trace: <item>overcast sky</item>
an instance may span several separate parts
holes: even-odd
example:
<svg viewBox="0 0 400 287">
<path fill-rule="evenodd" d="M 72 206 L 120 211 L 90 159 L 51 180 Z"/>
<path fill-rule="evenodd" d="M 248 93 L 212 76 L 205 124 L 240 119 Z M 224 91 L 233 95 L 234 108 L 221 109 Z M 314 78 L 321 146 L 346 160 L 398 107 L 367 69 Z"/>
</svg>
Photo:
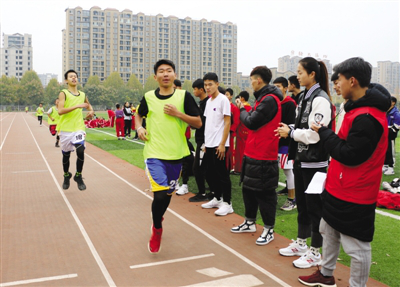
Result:
<svg viewBox="0 0 400 287">
<path fill-rule="evenodd" d="M 361 56 L 375 67 L 378 61 L 399 61 L 400 47 L 400 8 L 399 1 L 360 1 L 356 0 L 336 1 L 321 0 L 317 1 L 304 1 L 230 0 L 145 0 L 125 1 L 115 0 L 111 1 L 97 0 L 64 1 L 60 0 L 0 0 L 0 21 L 2 34 L 26 33 L 32 34 L 33 50 L 33 68 L 38 73 L 51 73 L 58 74 L 61 81 L 62 67 L 62 31 L 65 27 L 65 9 L 79 6 L 88 11 L 93 6 L 98 6 L 103 9 L 108 8 L 115 8 L 119 10 L 130 9 L 134 14 L 141 12 L 147 15 L 156 15 L 160 13 L 166 16 L 172 15 L 182 18 L 188 16 L 195 20 L 205 19 L 209 21 L 216 20 L 222 23 L 232 22 L 238 26 L 238 72 L 248 75 L 253 67 L 263 64 L 269 67 L 277 67 L 279 57 L 303 52 L 303 56 L 318 54 L 321 58 L 324 54 L 334 65 L 350 57 Z"/>
</svg>

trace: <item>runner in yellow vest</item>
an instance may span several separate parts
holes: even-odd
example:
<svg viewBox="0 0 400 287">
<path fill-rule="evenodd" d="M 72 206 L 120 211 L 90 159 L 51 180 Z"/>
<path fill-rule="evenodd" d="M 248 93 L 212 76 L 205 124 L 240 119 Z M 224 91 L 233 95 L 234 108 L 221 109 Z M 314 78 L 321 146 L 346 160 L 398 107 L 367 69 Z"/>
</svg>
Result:
<svg viewBox="0 0 400 287">
<path fill-rule="evenodd" d="M 60 116 L 60 120 L 57 126 L 57 130 L 59 134 L 63 158 L 63 164 L 64 176 L 63 189 L 65 190 L 69 188 L 72 175 L 69 171 L 70 161 L 70 153 L 75 149 L 77 154 L 76 173 L 73 180 L 77 182 L 78 190 L 85 190 L 86 186 L 83 181 L 82 176 L 82 172 L 84 161 L 85 139 L 85 127 L 82 113 L 82 109 L 85 108 L 89 111 L 87 114 L 87 118 L 92 118 L 94 114 L 93 109 L 83 91 L 78 91 L 77 87 L 78 83 L 78 74 L 73 70 L 69 70 L 64 75 L 68 88 L 61 91 L 59 95 L 58 112 Z"/>
<path fill-rule="evenodd" d="M 26 114 L 29 110 L 29 107 L 27 105 L 25 108 L 25 109 Z"/>
<path fill-rule="evenodd" d="M 176 77 L 175 70 L 175 66 L 172 61 L 163 59 L 158 61 L 154 66 L 155 79 L 159 82 L 159 89 L 147 92 L 142 99 L 135 118 L 135 125 L 139 138 L 145 142 L 144 155 L 146 166 L 146 173 L 149 178 L 154 197 L 152 205 L 152 210 L 153 224 L 151 229 L 152 233 L 148 246 L 150 253 L 158 253 L 160 249 L 162 230 L 162 224 L 163 216 L 169 205 L 174 190 L 180 176 L 182 165 L 182 158 L 190 153 L 185 136 L 185 131 L 188 124 L 195 128 L 200 128 L 202 124 L 200 117 L 200 111 L 192 96 L 187 92 L 183 90 L 174 90 L 173 83 Z M 142 120 L 146 115 L 146 127 L 144 129 Z"/>
<path fill-rule="evenodd" d="M 39 124 L 40 122 L 40 127 L 42 127 L 42 123 L 44 111 L 43 105 L 44 104 L 40 103 L 38 108 L 36 110 L 36 115 L 38 118 Z"/>
<path fill-rule="evenodd" d="M 60 118 L 58 111 L 58 104 L 59 100 L 58 97 L 55 101 L 55 105 L 50 108 L 47 113 L 48 117 L 49 130 L 53 137 L 54 136 L 56 135 L 56 140 L 55 147 L 60 147 L 59 144 L 59 136 L 57 133 L 57 132 L 56 128 Z"/>
</svg>

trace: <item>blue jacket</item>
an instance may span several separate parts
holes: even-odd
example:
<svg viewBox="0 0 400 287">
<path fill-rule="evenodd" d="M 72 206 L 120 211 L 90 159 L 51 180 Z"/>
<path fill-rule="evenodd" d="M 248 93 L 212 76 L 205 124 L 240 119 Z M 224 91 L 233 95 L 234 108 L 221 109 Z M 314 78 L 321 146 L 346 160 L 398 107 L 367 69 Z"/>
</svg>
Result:
<svg viewBox="0 0 400 287">
<path fill-rule="evenodd" d="M 390 111 L 388 111 L 386 115 L 389 128 L 390 127 L 394 125 L 400 126 L 400 112 L 395 105 Z"/>
</svg>

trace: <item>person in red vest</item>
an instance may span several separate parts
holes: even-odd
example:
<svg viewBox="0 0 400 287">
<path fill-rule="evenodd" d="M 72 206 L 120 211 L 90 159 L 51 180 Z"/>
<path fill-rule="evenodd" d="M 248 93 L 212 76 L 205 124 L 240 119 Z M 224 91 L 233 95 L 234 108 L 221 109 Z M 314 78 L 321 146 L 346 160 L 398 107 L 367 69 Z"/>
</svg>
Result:
<svg viewBox="0 0 400 287">
<path fill-rule="evenodd" d="M 242 169 L 242 159 L 243 159 L 246 142 L 248 136 L 249 130 L 241 121 L 240 122 L 237 128 L 236 139 L 235 160 L 235 166 L 233 174 L 237 174 L 241 173 Z M 243 91 L 239 93 L 239 97 L 240 101 L 243 105 L 244 109 L 248 112 L 251 110 L 251 106 L 248 102 L 249 98 L 249 94 L 247 91 Z"/>
<path fill-rule="evenodd" d="M 110 123 L 110 127 L 114 127 L 115 119 L 115 112 L 110 108 L 107 110 L 108 114 L 109 121 Z"/>
<path fill-rule="evenodd" d="M 227 167 L 228 171 L 234 171 L 234 167 L 235 145 L 235 141 L 237 128 L 239 124 L 240 120 L 239 119 L 240 112 L 236 105 L 232 104 L 232 99 L 234 94 L 233 89 L 229 88 L 225 90 L 225 94 L 227 97 L 230 103 L 231 109 L 231 117 L 230 138 L 230 148 L 227 153 L 226 155 L 226 159 Z"/>
<path fill-rule="evenodd" d="M 245 221 L 241 224 L 231 229 L 231 232 L 236 233 L 256 232 L 256 217 L 259 208 L 264 225 L 264 228 L 262 233 L 256 241 L 256 245 L 265 245 L 274 240 L 274 230 L 277 200 L 276 189 L 278 185 L 279 171 L 277 159 L 278 157 L 278 148 L 279 140 L 274 134 L 274 130 L 281 120 L 281 101 L 283 98 L 279 89 L 269 83 L 272 77 L 271 70 L 264 66 L 258 66 L 253 69 L 250 75 L 252 85 L 256 101 L 251 111 L 247 111 L 243 102 L 238 99 L 236 102 L 240 112 L 240 120 L 243 125 L 249 129 L 249 133 L 244 151 L 243 166 L 241 177 L 243 198 L 245 209 Z"/>
<path fill-rule="evenodd" d="M 344 106 L 346 113 L 341 127 L 337 135 L 329 128 L 314 124 L 310 127 L 318 133 L 324 148 L 328 151 L 332 158 L 326 180 L 325 188 L 322 194 L 323 212 L 320 227 L 320 231 L 323 237 L 323 258 L 320 269 L 311 276 L 299 276 L 299 281 L 308 286 L 336 286 L 333 274 L 339 254 L 340 244 L 351 259 L 349 286 L 366 286 L 371 264 L 371 243 L 374 233 L 375 209 L 382 175 L 381 171 L 385 156 L 387 146 L 388 136 L 386 113 L 391 103 L 391 95 L 384 87 L 378 84 L 370 84 L 372 65 L 361 58 L 351 58 L 335 66 L 333 70 L 339 74 L 338 82 L 343 98 L 348 100 Z"/>
</svg>

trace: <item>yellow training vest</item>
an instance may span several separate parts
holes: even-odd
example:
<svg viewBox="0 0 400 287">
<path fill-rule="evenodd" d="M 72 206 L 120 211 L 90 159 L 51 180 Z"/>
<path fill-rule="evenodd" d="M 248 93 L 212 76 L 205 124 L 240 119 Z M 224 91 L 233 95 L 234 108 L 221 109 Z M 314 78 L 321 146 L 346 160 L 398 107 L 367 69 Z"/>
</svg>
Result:
<svg viewBox="0 0 400 287">
<path fill-rule="evenodd" d="M 57 126 L 57 130 L 63 132 L 68 132 L 85 131 L 85 128 L 82 111 L 82 108 L 78 108 L 70 112 L 62 115 L 61 114 L 59 122 Z M 61 90 L 66 95 L 66 99 L 64 104 L 64 108 L 69 108 L 81 104 L 85 103 L 85 93 L 79 90 L 79 95 L 77 96 L 74 95 L 66 89 Z"/>
</svg>

